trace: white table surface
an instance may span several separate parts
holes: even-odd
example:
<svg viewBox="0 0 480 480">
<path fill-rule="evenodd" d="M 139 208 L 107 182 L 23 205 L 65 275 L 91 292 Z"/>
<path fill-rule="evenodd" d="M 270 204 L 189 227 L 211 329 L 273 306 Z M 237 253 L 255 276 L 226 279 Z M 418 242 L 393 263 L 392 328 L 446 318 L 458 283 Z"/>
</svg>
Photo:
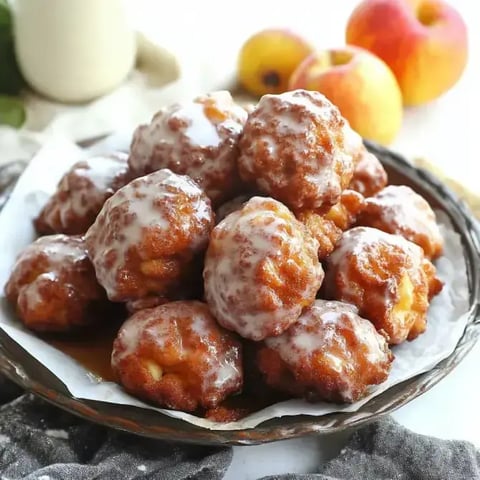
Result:
<svg viewBox="0 0 480 480">
<path fill-rule="evenodd" d="M 188 92 L 199 93 L 221 86 L 228 74 L 234 70 L 238 49 L 249 33 L 268 26 L 287 26 L 303 33 L 318 47 L 338 46 L 344 44 L 344 27 L 350 12 L 358 2 L 354 0 L 342 0 L 334 2 L 299 0 L 292 2 L 265 0 L 240 4 L 216 0 L 204 0 L 200 2 L 181 0 L 166 3 L 147 0 L 127 0 L 132 8 L 131 18 L 137 27 L 164 46 L 169 47 L 178 55 L 188 72 L 183 84 Z M 406 110 L 401 131 L 391 147 L 409 157 L 424 156 L 440 166 L 451 176 L 463 182 L 474 191 L 479 191 L 478 160 L 476 142 L 478 121 L 474 123 L 474 114 L 480 111 L 480 97 L 478 96 L 480 53 L 476 2 L 469 0 L 450 0 L 468 22 L 470 37 L 470 61 L 462 79 L 450 92 L 431 104 Z M 392 414 L 397 421 L 416 432 L 445 438 L 466 439 L 480 447 L 480 416 L 477 410 L 480 397 L 480 380 L 477 372 L 480 361 L 480 344 L 476 345 L 464 361 L 448 376 L 428 392 Z M 234 458 L 224 480 L 249 480 L 270 474 L 292 472 L 315 472 L 320 464 L 340 451 L 347 438 L 344 434 L 285 441 L 260 446 L 234 447 Z"/>
<path fill-rule="evenodd" d="M 147 0 L 135 0 L 135 19 L 145 32 L 187 57 L 198 56 L 200 64 L 207 54 L 210 60 L 202 64 L 208 78 L 222 78 L 222 74 L 234 66 L 236 51 L 248 34 L 260 28 L 275 25 L 288 26 L 304 33 L 319 47 L 343 45 L 344 41 L 344 27 L 349 14 L 358 1 L 344 0 L 333 2 L 315 2 L 300 0 L 290 3 L 267 0 L 253 4 L 246 2 L 247 8 L 242 9 L 236 4 L 228 8 L 224 2 L 204 1 L 191 5 L 188 1 L 177 0 L 168 14 L 168 18 L 179 20 L 162 22 L 160 30 L 152 11 L 156 8 Z M 460 82 L 444 96 L 428 105 L 406 110 L 401 131 L 391 147 L 410 157 L 424 156 L 440 166 L 451 176 L 463 182 L 474 191 L 479 191 L 478 160 L 475 138 L 479 135 L 472 119 L 480 109 L 480 100 L 478 95 L 480 48 L 476 22 L 476 3 L 469 0 L 451 0 L 468 23 L 470 36 L 470 62 Z M 477 372 L 480 361 L 480 344 L 478 344 L 454 371 L 431 390 L 394 413 L 393 417 L 400 423 L 416 432 L 448 439 L 466 439 L 480 447 L 480 416 L 477 409 L 480 396 L 480 380 Z M 340 451 L 346 440 L 345 434 L 284 441 L 260 446 L 234 447 L 234 459 L 224 480 L 248 480 L 271 474 L 291 472 L 315 472 L 320 464 Z"/>
</svg>

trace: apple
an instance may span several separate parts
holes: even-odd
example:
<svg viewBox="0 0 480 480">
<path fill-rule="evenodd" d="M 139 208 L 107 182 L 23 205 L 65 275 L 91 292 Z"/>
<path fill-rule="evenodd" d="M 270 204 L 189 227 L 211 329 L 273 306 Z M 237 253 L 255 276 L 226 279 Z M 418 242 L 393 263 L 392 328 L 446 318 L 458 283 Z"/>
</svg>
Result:
<svg viewBox="0 0 480 480">
<path fill-rule="evenodd" d="M 366 50 L 351 46 L 346 46 L 338 49 L 321 50 L 310 55 L 299 65 L 290 78 L 289 89 L 302 89 L 319 91 L 338 107 L 341 113 L 348 121 L 353 129 L 364 138 L 386 145 L 393 140 L 401 127 L 402 117 L 402 99 L 400 89 L 392 72 L 384 62 Z"/>
<path fill-rule="evenodd" d="M 312 47 L 306 40 L 296 33 L 288 29 L 282 28 L 261 30 L 247 39 L 240 50 L 238 58 L 238 78 L 242 86 L 251 94 L 259 96 L 269 93 L 277 94 L 286 91 L 290 76 L 299 63 L 313 51 Z"/>
<path fill-rule="evenodd" d="M 389 65 L 396 77 L 401 89 L 405 105 L 418 105 L 435 99 L 449 89 L 459 80 L 466 64 L 468 47 L 466 25 L 458 12 L 451 6 L 441 0 L 365 0 L 353 11 L 348 21 L 346 32 L 346 43 L 365 48 L 380 57 Z"/>
</svg>

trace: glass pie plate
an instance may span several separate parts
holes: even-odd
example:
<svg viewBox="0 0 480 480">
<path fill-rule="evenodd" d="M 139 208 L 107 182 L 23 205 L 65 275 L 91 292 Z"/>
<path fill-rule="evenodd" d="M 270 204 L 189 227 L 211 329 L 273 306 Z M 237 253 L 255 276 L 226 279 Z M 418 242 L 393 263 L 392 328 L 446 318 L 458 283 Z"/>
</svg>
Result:
<svg viewBox="0 0 480 480">
<path fill-rule="evenodd" d="M 480 336 L 480 238 L 476 221 L 466 206 L 441 182 L 433 175 L 412 165 L 399 155 L 376 145 L 367 142 L 368 149 L 378 156 L 389 174 L 389 183 L 409 185 L 425 197 L 434 208 L 444 211 L 461 237 L 467 270 L 469 294 L 469 308 L 467 325 L 452 354 L 426 372 L 388 389 L 362 406 L 356 412 L 334 413 L 318 417 L 305 415 L 287 416 L 266 421 L 253 428 L 241 430 L 208 430 L 154 411 L 135 407 L 81 399 L 73 397 L 60 380 L 0 329 L 0 372 L 22 387 L 61 408 L 96 423 L 149 437 L 202 444 L 229 445 L 249 445 L 314 434 L 327 434 L 359 426 L 391 412 L 424 393 L 441 380 L 459 364 Z M 21 165 L 15 165 L 0 175 L 0 189 L 5 193 L 11 186 L 12 182 L 5 178 L 8 174 L 14 176 L 21 170 Z M 0 208 L 4 201 L 0 190 Z"/>
</svg>

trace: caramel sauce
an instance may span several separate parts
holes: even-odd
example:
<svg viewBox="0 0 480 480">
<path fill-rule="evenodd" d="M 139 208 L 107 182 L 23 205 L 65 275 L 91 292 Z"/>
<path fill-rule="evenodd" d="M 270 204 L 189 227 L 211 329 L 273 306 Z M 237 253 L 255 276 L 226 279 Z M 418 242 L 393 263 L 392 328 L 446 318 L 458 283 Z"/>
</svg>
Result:
<svg viewBox="0 0 480 480">
<path fill-rule="evenodd" d="M 113 342 L 122 322 L 120 321 L 111 323 L 103 327 L 96 326 L 90 330 L 83 332 L 76 332 L 69 335 L 47 334 L 36 334 L 45 342 L 66 354 L 95 376 L 105 381 L 116 381 L 111 368 L 111 355 Z M 245 365 L 251 373 L 246 375 L 243 393 L 228 398 L 219 404 L 216 408 L 208 410 L 201 409 L 192 413 L 198 416 L 221 422 L 236 421 L 250 414 L 277 402 L 292 398 L 284 394 L 271 390 L 257 377 L 258 373 L 251 374 L 252 365 Z"/>
<path fill-rule="evenodd" d="M 113 342 L 121 323 L 117 323 L 101 328 L 97 327 L 93 330 L 82 333 L 77 332 L 70 335 L 39 334 L 38 336 L 45 342 L 69 356 L 94 375 L 105 381 L 116 381 L 110 363 Z M 247 378 L 243 393 L 228 398 L 219 404 L 216 408 L 208 410 L 199 410 L 193 413 L 200 417 L 205 417 L 211 420 L 222 422 L 236 421 L 250 414 L 275 403 L 291 397 L 271 390 L 256 379 Z"/>
<path fill-rule="evenodd" d="M 94 375 L 106 381 L 114 381 L 115 379 L 111 367 L 110 358 L 111 356 L 113 341 L 120 325 L 112 325 L 100 329 L 97 327 L 93 330 L 81 335 L 63 336 L 62 337 L 47 335 L 42 335 L 42 339 L 47 343 L 75 360 Z"/>
</svg>

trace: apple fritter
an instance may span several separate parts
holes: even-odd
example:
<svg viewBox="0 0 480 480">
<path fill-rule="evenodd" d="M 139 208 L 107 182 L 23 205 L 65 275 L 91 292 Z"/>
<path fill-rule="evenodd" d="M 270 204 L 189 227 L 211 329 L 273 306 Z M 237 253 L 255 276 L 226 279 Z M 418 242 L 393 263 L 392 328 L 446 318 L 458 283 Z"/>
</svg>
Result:
<svg viewBox="0 0 480 480">
<path fill-rule="evenodd" d="M 356 227 L 343 234 L 335 249 L 326 261 L 325 295 L 329 298 L 353 304 L 357 307 L 361 316 L 373 322 L 377 329 L 385 331 L 391 344 L 398 344 L 407 339 L 412 340 L 426 329 L 426 320 L 430 297 L 441 289 L 441 283 L 436 276 L 435 266 L 425 257 L 421 248 L 400 236 L 386 233 L 370 227 Z"/>
<path fill-rule="evenodd" d="M 434 212 L 426 200 L 407 186 L 399 186 L 389 185 L 365 201 L 365 207 L 358 220 L 358 224 L 373 227 L 389 233 L 400 235 L 421 247 L 428 258 L 434 259 L 440 256 L 443 250 L 443 239 Z"/>
<path fill-rule="evenodd" d="M 268 338 L 258 348 L 257 358 L 259 367 L 265 377 L 267 384 L 280 390 L 315 401 L 321 400 L 352 403 L 367 394 L 369 387 L 383 382 L 388 376 L 393 358 L 387 342 L 383 335 L 377 332 L 371 322 L 359 316 L 356 309 L 353 305 L 333 301 L 317 300 L 312 306 L 304 310 L 298 321 L 280 336 Z"/>
</svg>

